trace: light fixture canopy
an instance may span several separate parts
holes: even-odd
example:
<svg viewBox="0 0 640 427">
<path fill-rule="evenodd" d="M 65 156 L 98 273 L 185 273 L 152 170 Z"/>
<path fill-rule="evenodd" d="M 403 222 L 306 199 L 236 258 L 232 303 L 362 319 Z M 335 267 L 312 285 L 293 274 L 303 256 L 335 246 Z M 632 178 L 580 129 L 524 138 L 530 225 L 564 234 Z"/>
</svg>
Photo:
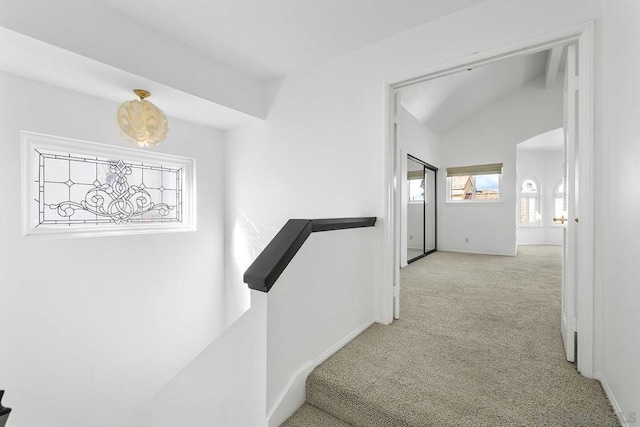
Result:
<svg viewBox="0 0 640 427">
<path fill-rule="evenodd" d="M 131 142 L 140 147 L 151 147 L 156 145 L 164 139 L 168 131 L 168 122 L 164 114 L 159 108 L 149 101 L 145 99 L 152 95 L 148 91 L 141 89 L 135 89 L 133 92 L 140 98 L 125 102 L 121 104 L 117 112 L 117 121 L 123 138 Z"/>
</svg>

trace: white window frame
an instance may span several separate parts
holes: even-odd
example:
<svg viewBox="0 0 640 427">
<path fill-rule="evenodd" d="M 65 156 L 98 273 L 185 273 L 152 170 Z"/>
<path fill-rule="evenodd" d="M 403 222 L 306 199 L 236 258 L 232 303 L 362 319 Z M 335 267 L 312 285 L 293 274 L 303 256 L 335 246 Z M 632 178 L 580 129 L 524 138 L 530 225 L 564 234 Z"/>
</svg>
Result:
<svg viewBox="0 0 640 427">
<path fill-rule="evenodd" d="M 518 190 L 518 216 L 519 218 L 518 223 L 520 227 L 542 227 L 542 220 L 541 222 L 542 215 L 542 205 L 541 188 L 540 181 L 535 177 L 531 176 L 526 178 L 521 181 Z M 535 223 L 522 223 L 520 219 L 521 209 L 522 198 L 533 198 L 536 199 L 536 211 L 537 219 Z M 536 186 L 536 194 L 532 197 L 530 193 L 522 193 L 522 186 L 524 182 L 529 180 L 533 181 Z"/>
<path fill-rule="evenodd" d="M 66 238 L 139 234 L 194 231 L 197 229 L 196 220 L 196 163 L 195 159 L 130 148 L 126 148 L 23 131 L 21 132 L 22 154 L 22 229 L 24 238 Z M 38 152 L 72 153 L 76 155 L 119 159 L 125 161 L 154 164 L 182 170 L 182 208 L 181 222 L 131 223 L 116 225 L 111 224 L 103 225 L 98 224 L 71 226 L 39 225 L 39 209 L 36 201 L 39 197 L 37 184 L 39 175 Z"/>
</svg>

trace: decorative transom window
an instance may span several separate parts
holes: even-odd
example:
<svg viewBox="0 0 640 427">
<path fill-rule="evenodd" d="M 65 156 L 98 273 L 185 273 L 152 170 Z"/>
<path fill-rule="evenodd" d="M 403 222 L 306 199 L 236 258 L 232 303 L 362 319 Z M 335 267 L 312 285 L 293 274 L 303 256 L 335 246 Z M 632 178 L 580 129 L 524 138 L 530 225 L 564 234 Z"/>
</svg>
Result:
<svg viewBox="0 0 640 427">
<path fill-rule="evenodd" d="M 180 157 L 23 132 L 24 228 L 24 236 L 78 236 L 116 234 L 127 234 L 164 231 L 186 231 L 195 229 L 194 208 L 194 160 Z"/>
<path fill-rule="evenodd" d="M 458 167 L 451 167 L 447 168 L 447 202 L 495 202 L 500 201 L 503 163 Z"/>
<path fill-rule="evenodd" d="M 540 197 L 539 184 L 535 178 L 528 178 L 523 181 L 520 187 L 520 224 L 525 225 L 539 225 L 541 220 L 540 209 Z"/>
</svg>

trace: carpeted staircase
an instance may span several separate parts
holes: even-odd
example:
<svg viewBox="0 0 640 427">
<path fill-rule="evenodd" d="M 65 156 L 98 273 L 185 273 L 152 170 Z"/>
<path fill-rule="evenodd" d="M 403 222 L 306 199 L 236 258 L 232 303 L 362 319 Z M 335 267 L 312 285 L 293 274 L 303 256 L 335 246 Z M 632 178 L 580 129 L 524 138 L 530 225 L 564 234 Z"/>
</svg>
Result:
<svg viewBox="0 0 640 427">
<path fill-rule="evenodd" d="M 619 426 L 618 422 L 598 382 L 583 377 L 565 359 L 560 334 L 560 253 L 557 247 L 520 247 L 518 257 L 505 257 L 437 252 L 402 269 L 401 319 L 387 326 L 375 324 L 314 370 L 307 379 L 307 402 L 284 423 L 284 427 L 335 427 L 520 426 Z"/>
<path fill-rule="evenodd" d="M 350 427 L 350 424 L 347 424 L 339 419 L 324 411 L 312 405 L 305 403 L 297 410 L 295 414 L 286 421 L 282 426 L 296 427 L 309 426 L 344 427 Z"/>
</svg>

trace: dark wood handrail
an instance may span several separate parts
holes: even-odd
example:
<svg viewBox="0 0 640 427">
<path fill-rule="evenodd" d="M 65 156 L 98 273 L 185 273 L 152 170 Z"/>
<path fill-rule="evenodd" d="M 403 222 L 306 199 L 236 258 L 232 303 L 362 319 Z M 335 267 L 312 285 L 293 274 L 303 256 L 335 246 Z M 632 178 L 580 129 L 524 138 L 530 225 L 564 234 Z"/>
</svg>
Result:
<svg viewBox="0 0 640 427">
<path fill-rule="evenodd" d="M 4 390 L 0 390 L 0 417 L 4 417 L 5 418 L 0 418 L 0 421 L 6 420 L 8 418 L 8 414 L 11 413 L 11 408 L 5 407 L 2 404 L 2 398 L 4 394 Z"/>
<path fill-rule="evenodd" d="M 377 217 L 359 217 L 357 218 L 313 219 L 290 219 L 264 249 L 244 274 L 244 281 L 251 289 L 264 292 L 268 292 L 312 232 L 327 231 L 375 226 Z"/>
</svg>

